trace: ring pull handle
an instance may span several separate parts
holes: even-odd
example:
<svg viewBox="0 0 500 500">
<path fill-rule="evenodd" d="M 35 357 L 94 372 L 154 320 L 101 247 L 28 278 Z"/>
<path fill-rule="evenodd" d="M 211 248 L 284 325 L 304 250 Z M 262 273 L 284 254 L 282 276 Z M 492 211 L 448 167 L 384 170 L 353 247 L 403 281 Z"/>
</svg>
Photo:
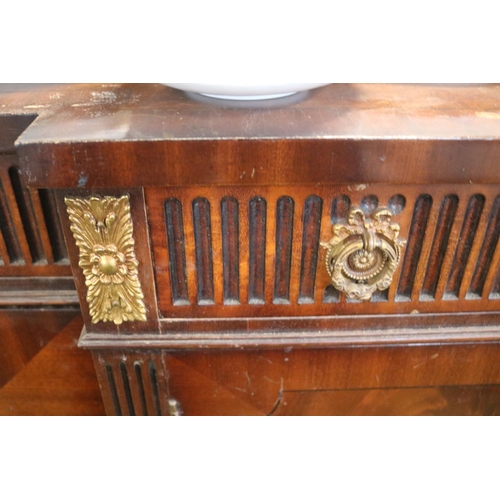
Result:
<svg viewBox="0 0 500 500">
<path fill-rule="evenodd" d="M 365 301 L 370 300 L 375 290 L 386 290 L 390 285 L 401 258 L 401 248 L 405 246 L 407 240 L 399 239 L 400 225 L 392 222 L 393 212 L 387 208 L 382 208 L 375 211 L 371 218 L 367 218 L 360 207 L 353 207 L 349 213 L 348 224 L 334 224 L 333 229 L 333 238 L 328 242 L 320 245 L 327 250 L 325 260 L 327 271 L 331 278 L 332 285 L 351 299 L 361 300 Z"/>
</svg>

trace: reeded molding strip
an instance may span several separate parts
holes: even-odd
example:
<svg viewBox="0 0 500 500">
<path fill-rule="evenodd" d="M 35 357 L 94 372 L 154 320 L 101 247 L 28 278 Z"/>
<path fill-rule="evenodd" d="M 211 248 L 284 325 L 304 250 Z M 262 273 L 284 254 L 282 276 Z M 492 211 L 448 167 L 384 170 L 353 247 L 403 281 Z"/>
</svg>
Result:
<svg viewBox="0 0 500 500">
<path fill-rule="evenodd" d="M 198 197 L 193 200 L 192 205 L 196 260 L 197 294 L 198 305 L 214 305 L 214 282 L 213 267 L 212 244 L 212 233 L 211 224 L 210 203 L 206 198 Z"/>
<path fill-rule="evenodd" d="M 301 267 L 299 295 L 298 304 L 313 304 L 314 300 L 319 241 L 323 201 L 319 196 L 311 195 L 305 200 L 302 220 L 303 224 Z"/>
<path fill-rule="evenodd" d="M 166 228 L 169 256 L 172 297 L 173 306 L 189 305 L 188 283 L 186 271 L 185 236 L 184 231 L 182 206 L 179 200 L 172 198 L 168 198 L 165 203 Z"/>
<path fill-rule="evenodd" d="M 249 304 L 265 304 L 265 271 L 266 249 L 266 228 L 267 206 L 266 200 L 260 197 L 255 197 L 250 200 L 249 205 L 249 266 L 248 299 Z"/>
<path fill-rule="evenodd" d="M 240 263 L 239 240 L 239 204 L 237 200 L 230 196 L 226 196 L 221 201 L 221 219 L 222 241 L 223 280 L 224 290 L 224 305 L 240 305 L 239 289 L 240 285 L 239 268 Z"/>
<path fill-rule="evenodd" d="M 146 321 L 146 311 L 143 294 L 138 276 L 138 262 L 135 255 L 132 223 L 128 194 L 118 198 L 107 196 L 103 198 L 94 197 L 86 198 L 65 198 L 72 232 L 79 250 L 79 266 L 83 271 L 88 289 L 86 298 L 89 305 L 89 312 L 93 323 L 112 321 L 118 325 L 125 321 Z"/>
</svg>

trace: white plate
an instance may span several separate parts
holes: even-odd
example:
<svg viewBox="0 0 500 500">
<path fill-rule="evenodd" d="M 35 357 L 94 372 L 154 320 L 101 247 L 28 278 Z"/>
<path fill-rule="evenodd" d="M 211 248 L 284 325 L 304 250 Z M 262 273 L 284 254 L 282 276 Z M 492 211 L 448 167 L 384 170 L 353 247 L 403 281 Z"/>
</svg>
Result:
<svg viewBox="0 0 500 500">
<path fill-rule="evenodd" d="M 165 85 L 178 89 L 190 92 L 195 92 L 204 95 L 221 99 L 244 100 L 254 100 L 271 99 L 288 96 L 298 92 L 308 90 L 327 85 L 329 83 L 285 83 L 263 84 L 235 84 L 213 83 L 165 83 Z"/>
</svg>

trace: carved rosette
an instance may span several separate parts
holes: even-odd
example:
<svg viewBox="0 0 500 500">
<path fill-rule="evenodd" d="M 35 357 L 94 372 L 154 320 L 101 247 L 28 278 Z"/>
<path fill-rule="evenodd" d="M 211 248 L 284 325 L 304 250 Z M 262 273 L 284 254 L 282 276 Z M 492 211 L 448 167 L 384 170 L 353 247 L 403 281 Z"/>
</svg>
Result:
<svg viewBox="0 0 500 500">
<path fill-rule="evenodd" d="M 352 299 L 368 301 L 376 290 L 386 290 L 392 282 L 393 276 L 400 260 L 401 250 L 407 241 L 398 238 L 400 228 L 398 224 L 391 222 L 393 214 L 389 209 L 383 208 L 374 212 L 371 219 L 367 219 L 361 208 L 355 207 L 349 213 L 348 224 L 334 224 L 333 229 L 333 238 L 327 243 L 320 243 L 327 251 L 325 259 L 327 270 L 331 278 L 332 285 Z"/>
<path fill-rule="evenodd" d="M 129 196 L 117 197 L 65 198 L 72 232 L 79 250 L 79 265 L 84 274 L 87 291 L 87 300 L 92 323 L 113 321 L 117 326 L 125 321 L 146 321 L 146 311 L 143 294 L 138 276 L 138 263 L 134 250 L 133 227 L 130 212 Z"/>
</svg>

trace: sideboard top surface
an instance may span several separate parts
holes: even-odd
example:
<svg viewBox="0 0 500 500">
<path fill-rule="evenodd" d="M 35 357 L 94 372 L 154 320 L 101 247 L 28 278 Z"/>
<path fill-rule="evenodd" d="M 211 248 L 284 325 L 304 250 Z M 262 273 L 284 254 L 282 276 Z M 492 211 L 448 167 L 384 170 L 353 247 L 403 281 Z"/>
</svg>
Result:
<svg viewBox="0 0 500 500">
<path fill-rule="evenodd" d="M 0 114 L 34 114 L 40 117 L 20 139 L 20 143 L 55 141 L 61 142 L 208 139 L 346 138 L 385 138 L 389 137 L 427 139 L 459 138 L 490 139 L 500 138 L 500 84 L 475 85 L 425 84 L 334 84 L 308 92 L 282 99 L 252 102 L 224 101 L 192 95 L 157 84 L 1 84 L 0 89 Z"/>
<path fill-rule="evenodd" d="M 218 100 L 192 95 L 158 84 L 2 84 L 0 88 L 0 115 L 28 115 L 34 119 L 16 141 L 22 169 L 30 185 L 35 187 L 88 188 L 165 185 L 262 185 L 348 183 L 491 183 L 499 181 L 500 135 L 500 85 L 390 84 L 335 84 L 287 98 L 250 103 Z"/>
</svg>

